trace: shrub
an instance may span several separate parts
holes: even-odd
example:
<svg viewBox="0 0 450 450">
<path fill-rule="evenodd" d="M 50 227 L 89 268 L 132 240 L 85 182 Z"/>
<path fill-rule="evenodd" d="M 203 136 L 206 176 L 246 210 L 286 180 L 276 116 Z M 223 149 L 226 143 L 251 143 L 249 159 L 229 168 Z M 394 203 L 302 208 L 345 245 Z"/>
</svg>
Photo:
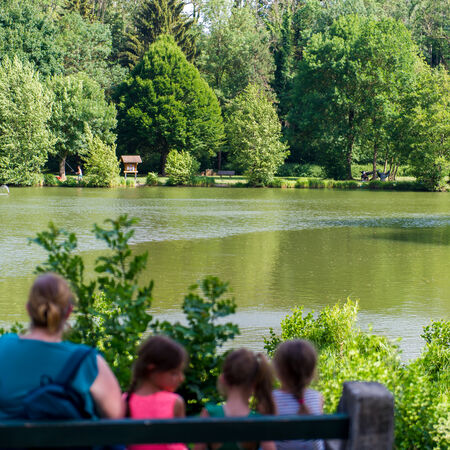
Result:
<svg viewBox="0 0 450 450">
<path fill-rule="evenodd" d="M 397 449 L 419 449 L 446 448 L 450 434 L 450 422 L 448 414 L 449 398 L 448 388 L 450 380 L 450 321 L 436 322 L 423 330 L 426 343 L 425 350 L 421 357 L 407 365 L 403 365 L 400 360 L 400 352 L 396 346 L 383 337 L 364 332 L 355 327 L 359 305 L 348 300 L 345 304 L 324 308 L 317 316 L 312 313 L 304 315 L 301 308 L 296 309 L 281 322 L 281 335 L 277 336 L 271 329 L 269 338 L 265 338 L 265 348 L 271 355 L 279 343 L 288 339 L 299 338 L 308 339 L 316 345 L 319 351 L 319 378 L 315 385 L 324 395 L 326 413 L 335 411 L 342 389 L 342 383 L 347 380 L 376 381 L 382 383 L 393 392 L 395 399 L 395 443 Z"/>
<path fill-rule="evenodd" d="M 309 179 L 308 180 L 308 187 L 314 189 L 321 189 L 326 187 L 326 181 L 321 179 L 315 178 L 311 178 Z"/>
<path fill-rule="evenodd" d="M 308 188 L 309 186 L 308 179 L 304 179 L 298 178 L 300 179 L 296 180 L 295 187 L 298 188 Z"/>
<path fill-rule="evenodd" d="M 149 172 L 146 179 L 146 185 L 151 186 L 155 186 L 159 184 L 158 174 L 157 176 L 157 174 L 153 172 Z"/>
<path fill-rule="evenodd" d="M 316 177 L 318 178 L 323 176 L 323 171 L 321 167 L 317 165 L 311 164 L 286 163 L 285 163 L 277 170 L 277 175 L 281 177 Z"/>
<path fill-rule="evenodd" d="M 186 382 L 180 387 L 180 392 L 187 403 L 189 413 L 199 412 L 206 402 L 216 402 L 220 399 L 216 386 L 217 378 L 220 372 L 225 354 L 218 352 L 228 340 L 232 340 L 239 332 L 238 326 L 231 323 L 223 323 L 223 319 L 227 316 L 234 313 L 236 309 L 236 304 L 233 298 L 223 298 L 227 291 L 229 284 L 221 282 L 217 277 L 207 277 L 201 282 L 200 287 L 203 297 L 197 294 L 198 285 L 191 286 L 189 294 L 185 297 L 182 308 L 187 324 L 163 322 L 155 322 L 152 326 L 153 332 L 166 334 L 184 346 L 190 356 L 189 366 L 186 372 Z"/>
<path fill-rule="evenodd" d="M 120 172 L 119 162 L 116 156 L 115 145 L 108 145 L 101 140 L 98 136 L 93 136 L 90 130 L 88 128 L 86 132 L 88 145 L 87 154 L 82 156 L 87 174 L 87 182 L 90 186 L 109 187 L 116 185 Z"/>
<path fill-rule="evenodd" d="M 59 185 L 59 181 L 55 175 L 53 174 L 44 174 L 43 177 L 43 184 L 46 186 L 57 186 Z"/>
<path fill-rule="evenodd" d="M 211 187 L 215 186 L 215 178 L 213 177 L 199 176 L 194 176 L 191 180 L 191 184 L 192 186 L 205 187 Z"/>
<path fill-rule="evenodd" d="M 168 184 L 177 185 L 185 185 L 190 184 L 194 175 L 199 169 L 199 164 L 191 154 L 184 151 L 178 152 L 173 150 L 168 153 L 166 164 L 166 172 L 168 176 Z"/>
</svg>

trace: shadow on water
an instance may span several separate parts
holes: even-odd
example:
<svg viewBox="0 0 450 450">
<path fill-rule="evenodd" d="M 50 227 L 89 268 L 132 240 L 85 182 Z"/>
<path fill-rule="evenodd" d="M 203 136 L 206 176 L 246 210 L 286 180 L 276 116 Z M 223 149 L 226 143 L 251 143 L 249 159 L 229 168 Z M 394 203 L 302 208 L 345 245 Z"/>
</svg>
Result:
<svg viewBox="0 0 450 450">
<path fill-rule="evenodd" d="M 385 240 L 418 244 L 442 246 L 446 246 L 450 245 L 450 227 L 444 227 L 435 229 L 430 228 L 410 229 L 397 229 L 392 231 L 367 235 L 366 238 L 378 240 Z"/>
</svg>

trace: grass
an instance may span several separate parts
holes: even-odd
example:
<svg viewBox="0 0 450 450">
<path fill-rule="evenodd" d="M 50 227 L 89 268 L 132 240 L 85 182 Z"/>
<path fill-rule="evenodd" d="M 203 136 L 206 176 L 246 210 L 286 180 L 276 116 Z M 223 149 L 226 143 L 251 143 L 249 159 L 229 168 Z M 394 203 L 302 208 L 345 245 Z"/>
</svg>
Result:
<svg viewBox="0 0 450 450">
<path fill-rule="evenodd" d="M 362 183 L 359 179 L 351 180 L 339 180 L 325 179 L 314 177 L 275 177 L 267 187 L 271 188 L 300 189 L 328 189 L 351 190 L 359 189 L 368 190 L 376 190 L 415 191 L 420 191 L 425 190 L 421 184 L 416 181 L 414 177 L 410 176 L 400 176 L 394 181 L 384 181 L 376 180 Z M 230 177 L 226 176 L 222 177 L 208 177 L 200 176 L 194 177 L 192 184 L 189 186 L 202 187 L 238 187 L 236 188 L 249 187 L 246 179 L 242 174 Z M 86 186 L 84 182 L 78 183 L 77 176 L 67 175 L 67 181 L 63 183 L 57 181 L 55 176 L 51 174 L 44 175 L 44 184 L 47 186 L 66 186 L 79 187 Z M 118 180 L 117 186 L 124 187 L 139 187 L 146 186 L 147 176 L 138 176 L 135 183 L 134 177 L 128 177 L 126 184 L 123 175 Z M 165 186 L 169 178 L 158 176 L 158 186 Z M 363 166 L 358 166 L 358 169 Z"/>
</svg>

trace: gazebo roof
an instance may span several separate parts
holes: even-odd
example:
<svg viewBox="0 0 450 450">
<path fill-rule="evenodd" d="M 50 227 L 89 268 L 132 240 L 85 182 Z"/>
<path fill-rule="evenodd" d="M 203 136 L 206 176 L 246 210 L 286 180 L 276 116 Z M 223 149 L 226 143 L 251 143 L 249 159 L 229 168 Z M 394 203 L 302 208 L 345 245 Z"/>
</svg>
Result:
<svg viewBox="0 0 450 450">
<path fill-rule="evenodd" d="M 122 155 L 121 157 L 121 161 L 124 163 L 142 163 L 141 157 L 138 155 Z"/>
</svg>

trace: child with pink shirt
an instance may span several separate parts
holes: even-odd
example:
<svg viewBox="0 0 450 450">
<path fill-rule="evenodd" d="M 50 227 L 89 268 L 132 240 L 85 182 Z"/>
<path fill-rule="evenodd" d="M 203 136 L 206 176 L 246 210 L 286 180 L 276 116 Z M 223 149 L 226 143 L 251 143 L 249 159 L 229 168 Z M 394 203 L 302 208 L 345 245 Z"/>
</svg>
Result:
<svg viewBox="0 0 450 450">
<path fill-rule="evenodd" d="M 129 391 L 124 394 L 127 408 L 126 416 L 136 419 L 167 419 L 177 417 L 185 417 L 185 404 L 183 398 L 174 392 L 184 380 L 184 370 L 187 360 L 187 354 L 183 347 L 166 336 L 153 336 L 146 340 L 142 345 L 138 353 L 138 357 L 133 368 L 133 377 Z M 184 450 L 188 447 L 183 444 L 142 444 L 129 446 L 128 450 Z"/>
</svg>

